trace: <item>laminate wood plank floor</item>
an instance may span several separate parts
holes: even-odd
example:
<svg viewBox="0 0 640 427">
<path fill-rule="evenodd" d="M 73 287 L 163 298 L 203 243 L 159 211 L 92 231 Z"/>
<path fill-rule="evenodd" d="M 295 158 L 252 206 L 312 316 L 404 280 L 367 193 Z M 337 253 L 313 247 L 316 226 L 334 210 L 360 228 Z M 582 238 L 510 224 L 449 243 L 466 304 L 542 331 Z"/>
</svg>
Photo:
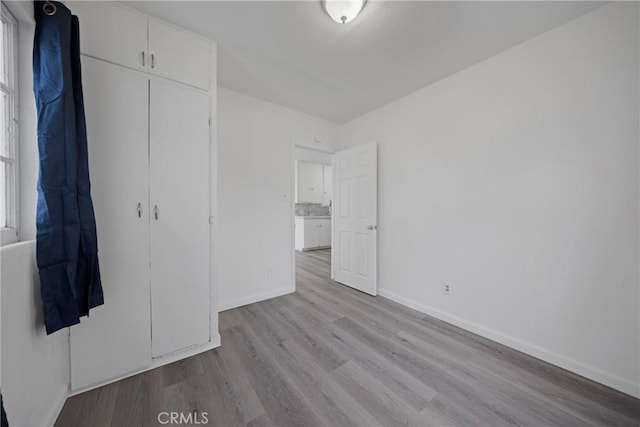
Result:
<svg viewBox="0 0 640 427">
<path fill-rule="evenodd" d="M 556 367 L 380 297 L 372 297 L 329 280 L 330 250 L 297 253 L 297 291 L 293 294 L 219 313 L 222 347 L 67 399 L 56 426 L 157 426 L 159 412 L 180 412 L 202 421 L 206 411 L 208 425 L 223 426 L 487 426 L 519 425 L 532 426 L 640 426 L 640 401 Z"/>
</svg>

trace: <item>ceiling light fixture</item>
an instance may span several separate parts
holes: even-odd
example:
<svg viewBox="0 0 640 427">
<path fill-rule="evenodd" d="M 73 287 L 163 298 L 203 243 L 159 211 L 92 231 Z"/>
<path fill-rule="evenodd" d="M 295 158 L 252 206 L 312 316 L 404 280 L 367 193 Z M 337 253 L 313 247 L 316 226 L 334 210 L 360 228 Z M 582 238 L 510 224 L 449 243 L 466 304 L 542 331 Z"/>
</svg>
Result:
<svg viewBox="0 0 640 427">
<path fill-rule="evenodd" d="M 349 22 L 356 18 L 357 15 L 361 12 L 367 0 L 322 0 L 323 5 L 326 12 L 335 22 L 344 24 Z"/>
</svg>

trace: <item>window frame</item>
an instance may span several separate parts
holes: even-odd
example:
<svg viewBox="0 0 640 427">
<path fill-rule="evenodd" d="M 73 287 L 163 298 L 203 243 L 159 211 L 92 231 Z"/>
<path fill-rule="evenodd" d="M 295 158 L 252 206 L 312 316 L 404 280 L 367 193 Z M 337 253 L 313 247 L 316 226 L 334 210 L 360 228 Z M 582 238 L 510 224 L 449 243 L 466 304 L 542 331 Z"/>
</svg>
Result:
<svg viewBox="0 0 640 427">
<path fill-rule="evenodd" d="M 19 126 L 18 117 L 19 107 L 18 84 L 18 22 L 14 16 L 3 2 L 0 6 L 0 14 L 4 25 L 8 24 L 9 28 L 7 40 L 5 41 L 6 57 L 9 63 L 7 68 L 9 87 L 0 82 L 0 92 L 7 94 L 10 107 L 7 112 L 7 122 L 8 130 L 0 129 L 9 139 L 9 157 L 0 156 L 1 161 L 6 164 L 11 164 L 12 175 L 6 177 L 7 197 L 5 209 L 8 227 L 0 227 L 0 246 L 19 241 L 19 135 Z"/>
</svg>

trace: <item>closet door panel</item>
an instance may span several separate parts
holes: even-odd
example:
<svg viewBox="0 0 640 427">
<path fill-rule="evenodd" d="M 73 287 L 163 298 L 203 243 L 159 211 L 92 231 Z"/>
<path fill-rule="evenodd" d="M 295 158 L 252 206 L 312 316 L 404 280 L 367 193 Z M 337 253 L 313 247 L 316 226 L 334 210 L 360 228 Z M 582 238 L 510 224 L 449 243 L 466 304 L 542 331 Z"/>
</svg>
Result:
<svg viewBox="0 0 640 427">
<path fill-rule="evenodd" d="M 149 48 L 150 58 L 149 69 L 151 73 L 206 90 L 209 88 L 210 67 L 210 42 L 164 23 L 151 19 L 149 19 Z"/>
<path fill-rule="evenodd" d="M 151 363 L 150 320 L 149 225 L 148 192 L 148 80 L 135 72 L 83 56 L 83 76 L 92 194 L 96 217 L 100 267 L 105 304 L 92 310 L 89 317 L 70 329 L 71 387 L 76 390 L 146 367 Z"/>
<path fill-rule="evenodd" d="M 91 2 L 71 2 L 67 4 L 73 12 L 79 16 L 81 44 L 82 53 L 90 56 L 138 70 L 145 70 L 148 62 L 147 45 L 147 17 L 108 2 L 93 1 Z"/>
<path fill-rule="evenodd" d="M 209 103 L 208 94 L 160 79 L 152 79 L 150 97 L 150 190 L 152 211 L 151 226 L 151 243 L 152 355 L 157 357 L 209 341 L 210 284 L 209 275 Z"/>
</svg>

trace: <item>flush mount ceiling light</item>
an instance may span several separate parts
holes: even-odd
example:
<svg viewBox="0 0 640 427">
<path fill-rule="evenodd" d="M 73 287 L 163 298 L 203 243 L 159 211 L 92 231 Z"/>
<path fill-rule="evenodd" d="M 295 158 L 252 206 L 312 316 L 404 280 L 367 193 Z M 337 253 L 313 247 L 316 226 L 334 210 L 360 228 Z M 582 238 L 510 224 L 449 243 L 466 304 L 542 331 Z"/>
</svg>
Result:
<svg viewBox="0 0 640 427">
<path fill-rule="evenodd" d="M 362 10 L 367 0 L 322 0 L 322 3 L 326 12 L 335 22 L 344 24 L 353 20 Z"/>
</svg>

